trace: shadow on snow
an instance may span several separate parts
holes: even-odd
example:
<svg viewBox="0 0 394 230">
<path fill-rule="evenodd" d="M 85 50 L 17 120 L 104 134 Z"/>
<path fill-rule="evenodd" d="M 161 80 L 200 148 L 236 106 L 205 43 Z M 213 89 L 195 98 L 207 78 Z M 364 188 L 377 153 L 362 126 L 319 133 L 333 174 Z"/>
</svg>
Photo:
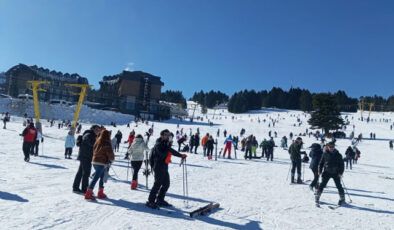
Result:
<svg viewBox="0 0 394 230">
<path fill-rule="evenodd" d="M 50 168 L 61 169 L 67 169 L 67 168 L 62 166 L 51 164 L 47 164 L 35 162 L 28 162 L 31 164 L 42 166 Z"/>
<path fill-rule="evenodd" d="M 12 194 L 7 192 L 4 192 L 0 191 L 0 199 L 13 201 L 22 202 L 28 202 L 28 200 L 23 198 L 16 194 Z"/>
</svg>

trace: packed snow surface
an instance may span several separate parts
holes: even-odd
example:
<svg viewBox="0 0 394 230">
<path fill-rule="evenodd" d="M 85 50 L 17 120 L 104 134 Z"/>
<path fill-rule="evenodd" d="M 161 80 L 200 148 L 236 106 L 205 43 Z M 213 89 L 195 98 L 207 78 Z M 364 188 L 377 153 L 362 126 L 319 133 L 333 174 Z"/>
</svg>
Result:
<svg viewBox="0 0 394 230">
<path fill-rule="evenodd" d="M 394 229 L 394 152 L 389 149 L 389 140 L 394 138 L 394 131 L 390 131 L 390 124 L 379 120 L 384 118 L 394 120 L 394 113 L 372 113 L 370 117 L 377 120 L 367 123 L 359 120 L 360 113 L 348 113 L 350 124 L 345 131 L 349 135 L 355 124 L 355 134 L 363 133 L 364 138 L 358 146 L 362 156 L 352 170 L 345 170 L 343 179 L 352 201 L 349 205 L 333 210 L 327 207 L 337 203 L 339 197 L 333 181 L 329 182 L 321 197 L 322 208 L 315 208 L 313 192 L 309 190 L 308 185 L 290 185 L 286 179 L 289 169 L 290 161 L 288 152 L 279 147 L 274 149 L 274 162 L 263 159 L 243 160 L 243 152 L 237 150 L 237 158 L 229 159 L 208 160 L 203 157 L 201 145 L 198 150 L 198 154 L 188 154 L 187 165 L 189 196 L 188 202 L 184 202 L 182 180 L 183 176 L 179 158 L 173 157 L 169 168 L 171 183 L 166 200 L 175 206 L 172 210 L 152 210 L 143 205 L 147 200 L 149 191 L 145 186 L 145 178 L 140 170 L 138 190 L 130 190 L 131 170 L 127 181 L 128 162 L 123 160 L 126 144 L 122 143 L 110 173 L 111 179 L 104 185 L 108 199 L 93 202 L 85 201 L 83 196 L 72 193 L 72 184 L 79 165 L 76 159 L 78 148 L 74 146 L 72 160 L 64 160 L 64 144 L 67 130 L 49 126 L 47 122 L 43 120 L 44 143 L 40 143 L 39 157 L 31 157 L 30 163 L 23 162 L 22 139 L 19 135 L 23 129 L 21 117 L 13 116 L 5 129 L 0 129 L 0 155 L 2 162 L 0 169 L 0 229 L 200 229 Z M 194 134 L 198 126 L 201 134 L 210 133 L 216 138 L 216 131 L 220 129 L 218 140 L 218 153 L 224 146 L 223 129 L 230 134 L 239 136 L 241 128 L 246 128 L 246 135 L 254 134 L 260 143 L 263 138 L 267 138 L 270 130 L 278 132 L 278 137 L 273 139 L 278 147 L 283 135 L 305 133 L 309 116 L 299 111 L 265 109 L 240 115 L 231 114 L 223 110 L 217 111 L 209 110 L 207 117 L 215 124 L 210 127 L 205 116 L 203 121 L 187 122 L 179 122 L 175 119 L 162 122 L 154 122 L 154 134 L 148 145 L 152 147 L 161 130 L 166 128 L 174 132 L 183 128 L 183 132 L 189 135 L 191 129 Z M 133 129 L 139 134 L 143 134 L 152 126 L 151 121 L 149 125 L 132 123 L 129 129 L 124 124 L 117 127 L 105 126 L 110 130 L 121 130 L 123 134 L 122 142 L 126 140 L 129 132 Z M 189 218 L 189 212 L 211 202 L 220 202 L 220 207 L 207 215 L 194 218 Z M 350 139 L 337 139 L 337 148 L 343 156 L 350 143 Z M 305 136 L 303 149 L 309 153 L 308 147 L 317 140 L 313 137 Z M 81 116 L 86 118 L 83 124 L 83 131 L 98 120 L 93 119 L 87 123 L 89 115 L 82 112 Z M 305 181 L 314 177 L 305 163 Z M 376 140 L 369 140 L 369 132 L 376 132 Z M 273 128 L 270 118 L 279 120 Z M 153 177 L 149 176 L 149 189 L 152 185 Z M 302 125 L 298 126 L 297 117 L 301 119 Z M 202 116 L 197 108 L 196 115 Z M 98 184 L 94 191 L 97 195 Z M 350 201 L 347 194 L 345 200 Z M 260 148 L 257 155 L 261 155 Z"/>
</svg>

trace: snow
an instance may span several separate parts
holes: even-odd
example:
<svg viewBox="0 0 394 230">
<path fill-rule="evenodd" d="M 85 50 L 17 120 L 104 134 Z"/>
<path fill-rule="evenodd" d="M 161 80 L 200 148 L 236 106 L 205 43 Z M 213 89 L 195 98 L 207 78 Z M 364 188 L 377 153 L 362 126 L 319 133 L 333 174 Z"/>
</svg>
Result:
<svg viewBox="0 0 394 230">
<path fill-rule="evenodd" d="M 349 135 L 355 123 L 355 134 L 363 133 L 365 139 L 358 146 L 362 156 L 352 170 L 346 170 L 343 179 L 349 191 L 352 201 L 351 205 L 332 210 L 325 203 L 336 204 L 339 198 L 333 180 L 329 182 L 321 197 L 322 208 L 315 208 L 314 203 L 314 196 L 307 185 L 290 185 L 286 180 L 290 163 L 287 151 L 277 147 L 274 153 L 274 162 L 268 162 L 263 159 L 255 159 L 246 161 L 242 158 L 243 152 L 237 151 L 237 159 L 221 159 L 209 161 L 202 156 L 202 148 L 199 146 L 199 154 L 188 154 L 187 162 L 189 189 L 189 199 L 188 204 L 183 201 L 182 169 L 179 165 L 180 160 L 174 156 L 169 168 L 171 183 L 166 199 L 175 206 L 173 214 L 163 210 L 150 210 L 144 206 L 149 192 L 145 187 L 145 178 L 140 171 L 138 190 L 130 191 L 130 181 L 126 181 L 128 161 L 123 160 L 126 144 L 121 144 L 121 152 L 116 154 L 116 161 L 110 171 L 111 178 L 105 186 L 105 191 L 109 199 L 93 202 L 85 201 L 82 196 L 72 193 L 72 183 L 80 162 L 75 160 L 78 148 L 73 149 L 73 160 L 64 160 L 64 142 L 68 130 L 48 126 L 47 122 L 43 120 L 44 143 L 39 145 L 45 147 L 38 157 L 31 157 L 31 163 L 23 162 L 22 139 L 19 135 L 23 129 L 21 117 L 13 116 L 6 129 L 0 129 L 0 156 L 4 162 L 0 169 L 0 217 L 1 229 L 104 229 L 286 229 L 394 229 L 394 181 L 384 177 L 394 178 L 394 152 L 389 149 L 388 140 L 393 138 L 394 131 L 390 131 L 390 123 L 378 122 L 382 117 L 394 121 L 394 113 L 372 113 L 370 117 L 378 121 L 367 123 L 358 120 L 360 113 L 348 114 L 351 123 L 345 132 Z M 268 138 L 268 130 L 278 131 L 278 138 L 273 138 L 278 146 L 281 137 L 292 132 L 296 134 L 306 132 L 308 116 L 299 111 L 264 109 L 246 114 L 236 115 L 220 110 L 215 111 L 214 127 L 206 125 L 206 119 L 192 123 L 185 121 L 179 124 L 188 136 L 190 127 L 195 133 L 198 126 L 203 136 L 207 131 L 216 138 L 217 128 L 221 129 L 221 135 L 218 139 L 218 152 L 223 146 L 224 138 L 222 132 L 225 128 L 229 134 L 238 135 L 242 127 L 246 129 L 246 135 L 254 134 L 259 142 L 264 138 Z M 187 213 L 210 202 L 220 202 L 220 208 L 207 215 L 191 219 Z M 174 132 L 178 129 L 176 120 L 154 122 L 154 134 L 149 144 L 151 148 L 161 129 L 167 128 Z M 106 126 L 108 130 L 122 130 L 124 142 L 132 128 L 141 134 L 145 133 L 151 125 L 140 124 L 136 128 L 133 122 L 130 128 L 120 124 L 117 128 Z M 96 120 L 101 111 L 89 121 L 89 114 L 80 114 L 87 123 L 83 123 L 84 130 L 94 123 L 108 124 L 108 121 Z M 337 139 L 337 149 L 343 154 L 350 143 L 349 139 Z M 257 123 L 258 118 L 268 120 L 269 116 L 280 120 L 274 127 L 268 128 L 268 123 Z M 306 148 L 315 142 L 315 138 L 302 137 Z M 305 180 L 313 179 L 313 174 L 305 164 Z M 370 131 L 376 133 L 377 140 L 368 140 Z M 293 127 L 298 115 L 304 124 Z M 120 114 L 105 117 L 115 121 Z M 208 116 L 211 120 L 214 111 L 209 109 Z M 196 108 L 196 116 L 200 116 L 201 109 Z M 153 177 L 149 177 L 149 187 L 152 186 Z M 238 117 L 233 122 L 231 116 Z"/>
<path fill-rule="evenodd" d="M 82 105 L 79 117 L 79 121 L 83 123 L 89 122 L 90 123 L 97 123 L 105 125 L 111 124 L 111 122 L 115 122 L 117 124 L 126 124 L 135 119 L 133 115 L 119 113 L 111 111 L 108 111 L 93 109 L 85 105 Z M 43 102 L 39 102 L 40 118 L 43 119 L 49 119 L 66 120 L 73 121 L 74 116 L 76 109 L 76 105 L 71 105 L 71 106 L 55 104 L 50 104 Z M 9 112 L 12 115 L 23 116 L 26 112 L 29 117 L 35 118 L 34 108 L 34 104 L 32 100 L 24 101 L 26 100 L 16 99 L 0 98 L 0 110 Z"/>
</svg>

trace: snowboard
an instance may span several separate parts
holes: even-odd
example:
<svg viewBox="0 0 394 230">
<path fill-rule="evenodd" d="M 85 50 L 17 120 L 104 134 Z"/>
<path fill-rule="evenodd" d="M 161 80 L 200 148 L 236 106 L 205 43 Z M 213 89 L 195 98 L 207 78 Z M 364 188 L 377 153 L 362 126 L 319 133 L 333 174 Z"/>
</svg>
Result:
<svg viewBox="0 0 394 230">
<path fill-rule="evenodd" d="M 190 215 L 191 218 L 193 218 L 200 215 L 204 215 L 209 212 L 210 212 L 214 209 L 219 207 L 221 205 L 218 203 L 211 203 L 207 205 L 199 208 L 199 209 L 196 210 L 191 212 Z"/>
</svg>

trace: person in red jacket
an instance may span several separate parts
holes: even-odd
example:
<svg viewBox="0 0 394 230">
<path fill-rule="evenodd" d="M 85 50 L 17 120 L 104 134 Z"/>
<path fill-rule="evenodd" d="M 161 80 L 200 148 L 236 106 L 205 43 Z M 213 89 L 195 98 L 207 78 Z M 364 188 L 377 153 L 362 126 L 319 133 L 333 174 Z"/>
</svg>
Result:
<svg viewBox="0 0 394 230">
<path fill-rule="evenodd" d="M 136 131 L 132 130 L 129 135 L 128 140 L 123 143 L 128 143 L 129 145 L 128 147 L 129 149 L 132 144 L 134 140 L 135 136 L 135 132 Z M 124 160 L 125 159 L 129 159 L 129 154 L 127 150 L 125 156 Z"/>
<path fill-rule="evenodd" d="M 34 122 L 30 122 L 29 126 L 24 129 L 22 133 L 23 134 L 19 134 L 24 137 L 23 145 L 22 147 L 24 155 L 25 156 L 24 161 L 29 162 L 30 158 L 29 154 L 32 146 L 35 141 L 37 137 L 37 130 L 34 126 Z"/>
</svg>

